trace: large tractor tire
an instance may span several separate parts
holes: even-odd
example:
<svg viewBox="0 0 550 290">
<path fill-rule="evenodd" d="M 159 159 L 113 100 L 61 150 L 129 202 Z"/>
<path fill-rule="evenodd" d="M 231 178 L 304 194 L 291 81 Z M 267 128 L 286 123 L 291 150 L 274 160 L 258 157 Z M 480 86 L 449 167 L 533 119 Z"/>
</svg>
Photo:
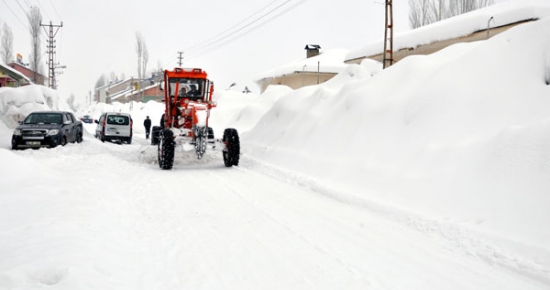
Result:
<svg viewBox="0 0 550 290">
<path fill-rule="evenodd" d="M 158 145 L 160 140 L 161 127 L 159 126 L 153 126 L 151 134 L 151 145 Z"/>
<path fill-rule="evenodd" d="M 240 143 L 238 133 L 236 129 L 231 128 L 227 128 L 224 132 L 222 141 L 225 143 L 226 148 L 222 151 L 225 166 L 228 167 L 234 166 L 238 166 L 240 154 Z"/>
<path fill-rule="evenodd" d="M 167 129 L 160 135 L 159 139 L 160 141 L 158 145 L 158 161 L 160 169 L 167 170 L 172 169 L 174 160 L 174 156 L 175 144 L 172 130 Z"/>
</svg>

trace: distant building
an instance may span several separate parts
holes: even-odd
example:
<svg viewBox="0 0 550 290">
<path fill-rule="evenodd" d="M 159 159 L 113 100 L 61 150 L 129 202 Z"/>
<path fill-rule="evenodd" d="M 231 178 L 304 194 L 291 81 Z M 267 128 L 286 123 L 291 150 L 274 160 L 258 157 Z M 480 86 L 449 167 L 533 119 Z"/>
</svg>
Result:
<svg viewBox="0 0 550 290">
<path fill-rule="evenodd" d="M 7 65 L 0 64 L 0 87 L 18 87 L 28 85 L 32 83 L 32 81 L 20 72 Z"/>
<path fill-rule="evenodd" d="M 26 76 L 28 79 L 33 80 L 33 83 L 39 85 L 46 85 L 48 80 L 48 78 L 40 73 L 36 73 L 36 80 L 34 80 L 35 75 L 35 72 L 23 64 L 18 62 L 16 62 L 8 64 L 8 66 Z"/>
<path fill-rule="evenodd" d="M 257 77 L 256 82 L 260 88 L 261 94 L 265 91 L 269 85 L 285 85 L 293 89 L 297 89 L 305 86 L 314 85 L 326 82 L 345 69 L 344 58 L 348 51 L 342 50 L 330 50 L 320 54 L 320 46 L 307 44 L 305 48 L 306 52 L 306 58 L 292 63 L 287 64 L 267 72 Z"/>
<path fill-rule="evenodd" d="M 110 103 L 114 102 L 127 103 L 131 101 L 142 102 L 146 102 L 151 100 L 162 101 L 164 95 L 163 94 L 159 87 L 160 83 L 163 78 L 163 73 L 157 72 L 147 79 L 139 80 L 133 78 L 125 80 L 119 80 L 109 81 L 109 83 L 101 87 L 95 89 L 94 100 L 101 103 Z"/>
</svg>

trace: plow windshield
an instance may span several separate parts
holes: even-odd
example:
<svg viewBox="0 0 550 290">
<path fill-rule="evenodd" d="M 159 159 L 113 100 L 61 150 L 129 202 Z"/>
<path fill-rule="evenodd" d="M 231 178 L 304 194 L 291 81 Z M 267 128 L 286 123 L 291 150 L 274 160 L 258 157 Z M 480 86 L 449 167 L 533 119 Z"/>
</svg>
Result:
<svg viewBox="0 0 550 290">
<path fill-rule="evenodd" d="M 204 79 L 180 78 L 170 78 L 169 81 L 169 89 L 168 87 L 170 97 L 187 98 L 192 98 L 197 99 L 203 97 L 204 87 Z"/>
</svg>

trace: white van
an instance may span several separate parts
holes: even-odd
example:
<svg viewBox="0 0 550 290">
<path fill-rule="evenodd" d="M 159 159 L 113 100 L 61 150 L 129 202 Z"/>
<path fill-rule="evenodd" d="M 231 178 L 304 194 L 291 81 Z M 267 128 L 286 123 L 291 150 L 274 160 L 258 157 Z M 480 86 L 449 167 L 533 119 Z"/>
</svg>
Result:
<svg viewBox="0 0 550 290">
<path fill-rule="evenodd" d="M 106 141 L 123 143 L 131 144 L 133 135 L 133 121 L 130 114 L 126 113 L 114 112 L 106 112 L 100 116 L 99 120 L 95 120 L 95 123 L 97 123 L 95 137 L 99 139 L 103 142 Z"/>
</svg>

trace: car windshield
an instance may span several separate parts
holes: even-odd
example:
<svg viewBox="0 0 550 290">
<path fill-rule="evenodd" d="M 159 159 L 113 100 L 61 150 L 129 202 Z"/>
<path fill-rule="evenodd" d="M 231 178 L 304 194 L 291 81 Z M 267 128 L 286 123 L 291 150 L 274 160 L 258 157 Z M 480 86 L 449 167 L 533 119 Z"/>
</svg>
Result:
<svg viewBox="0 0 550 290">
<path fill-rule="evenodd" d="M 130 121 L 128 116 L 116 115 L 109 115 L 107 118 L 107 124 L 116 125 L 129 125 Z"/>
<path fill-rule="evenodd" d="M 32 113 L 25 119 L 23 123 L 26 124 L 62 124 L 62 115 L 58 113 Z"/>
</svg>

